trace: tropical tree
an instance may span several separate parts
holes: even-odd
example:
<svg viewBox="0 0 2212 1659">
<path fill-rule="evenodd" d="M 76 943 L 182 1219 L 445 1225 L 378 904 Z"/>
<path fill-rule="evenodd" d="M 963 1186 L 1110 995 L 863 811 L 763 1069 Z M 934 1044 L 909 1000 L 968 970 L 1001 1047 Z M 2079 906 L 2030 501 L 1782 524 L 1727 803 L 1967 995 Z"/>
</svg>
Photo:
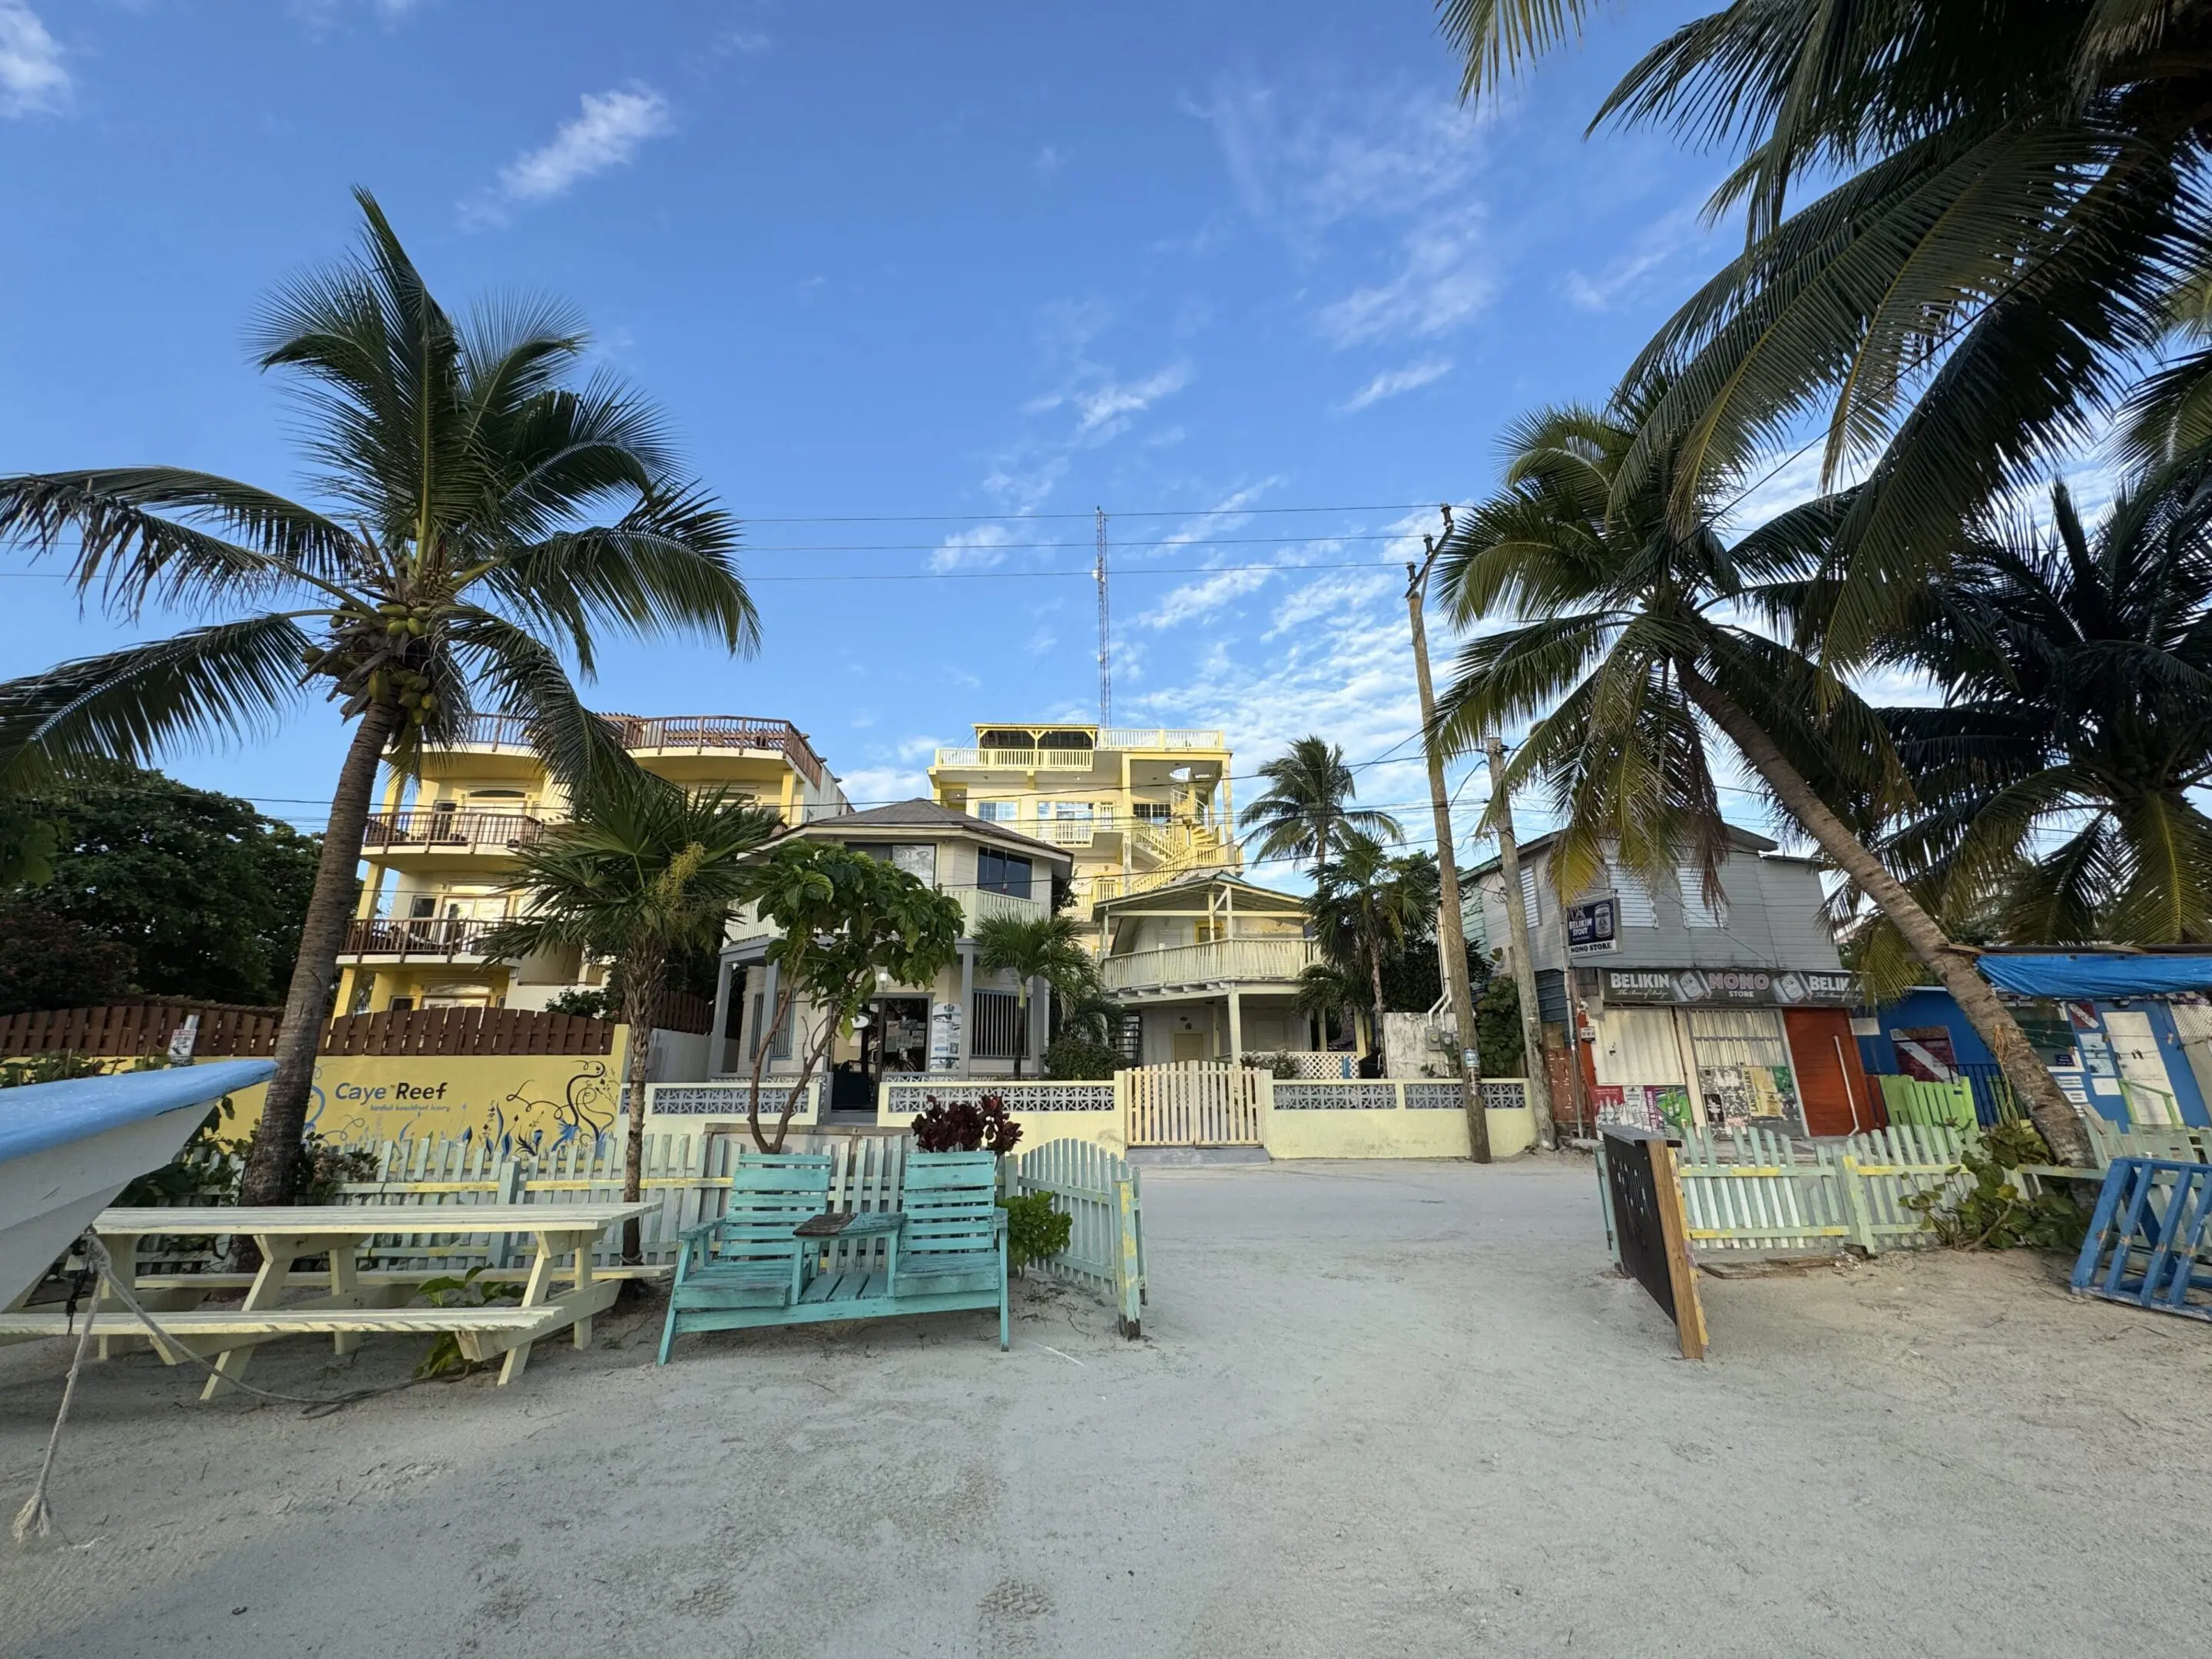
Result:
<svg viewBox="0 0 2212 1659">
<path fill-rule="evenodd" d="M 780 1152 L 792 1117 L 815 1073 L 882 982 L 925 988 L 955 957 L 964 916 L 957 902 L 888 862 L 828 842 L 793 838 L 778 845 L 756 865 L 744 888 L 748 901 L 781 933 L 767 948 L 766 959 L 779 973 L 775 1006 L 765 1010 L 756 1042 L 750 1094 L 749 1128 L 757 1149 Z M 761 1127 L 760 1101 L 763 1067 L 779 1032 L 803 998 L 817 1018 L 771 1139 Z"/>
<path fill-rule="evenodd" d="M 1316 735 L 1297 739 L 1285 754 L 1260 766 L 1258 773 L 1269 785 L 1239 816 L 1239 827 L 1256 833 L 1254 848 L 1258 857 L 1304 860 L 1316 871 L 1340 849 L 1346 836 L 1357 833 L 1376 838 L 1402 839 L 1402 827 L 1385 811 L 1352 807 L 1357 783 L 1341 748 Z"/>
<path fill-rule="evenodd" d="M 1865 653 L 1922 577 L 1955 545 L 1958 526 L 2044 473 L 2053 453 L 2079 443 L 2096 411 L 2123 397 L 2186 301 L 2189 274 L 2205 269 L 2212 192 L 2203 144 L 2212 115 L 2212 10 L 2122 0 L 1996 0 L 1983 5 L 1831 5 L 1818 0 L 1742 0 L 1679 27 L 1632 68 L 1598 111 L 1597 122 L 1664 122 L 1701 147 L 1727 147 L 1740 158 L 1711 205 L 1746 210 L 1745 250 L 1679 309 L 1630 372 L 1631 385 L 1665 381 L 1615 486 L 1618 499 L 1667 466 L 1675 529 L 1692 530 L 1713 473 L 1730 471 L 1741 451 L 1816 428 L 1831 487 L 1850 471 L 1864 477 L 1832 541 L 1843 573 L 1824 623 L 1826 650 L 1845 659 Z M 1465 91 L 1487 96 L 1534 56 L 1579 31 L 1586 0 L 1444 0 L 1443 26 L 1466 55 Z M 1790 197 L 1809 178 L 1823 192 L 1791 213 Z M 2202 352 L 2168 392 L 2203 380 Z"/>
<path fill-rule="evenodd" d="M 1027 1037 L 1030 985 L 1041 979 L 1067 1006 L 1096 1001 L 1102 989 L 1096 960 L 1081 941 L 1082 930 L 1073 918 L 1061 915 L 1025 918 L 1003 915 L 982 919 L 975 930 L 977 968 L 987 974 L 1012 973 L 1016 978 L 1019 1029 Z M 1021 1075 L 1021 1045 L 1016 1045 L 1014 1076 Z"/>
<path fill-rule="evenodd" d="M 515 847 L 516 870 L 505 886 L 523 899 L 520 914 L 489 931 L 480 946 L 488 957 L 510 960 L 567 948 L 612 964 L 620 985 L 620 1013 L 629 1030 L 626 1064 L 629 1125 L 623 1199 L 638 1200 L 643 1159 L 644 1107 L 651 1042 L 675 963 L 687 956 L 717 948 L 747 883 L 749 862 L 781 825 L 778 816 L 721 790 L 691 794 L 641 772 L 593 792 L 575 819 L 552 827 L 542 841 Z M 639 1225 L 635 1217 L 624 1225 L 624 1261 L 642 1261 Z"/>
<path fill-rule="evenodd" d="M 1298 1013 L 1320 1023 L 1326 1047 L 1328 1021 L 1337 1017 L 1355 1048 L 1358 1044 L 1360 1027 L 1358 1011 L 1370 992 L 1365 974 L 1358 963 L 1326 958 L 1308 963 L 1300 972 L 1293 994 L 1293 1005 Z M 1379 1026 L 1373 1034 L 1370 1051 L 1380 1054 Z"/>
<path fill-rule="evenodd" d="M 1472 637 L 1438 708 L 1438 741 L 1463 752 L 1491 732 L 1531 721 L 1495 795 L 1534 777 L 1550 782 L 1565 820 L 1553 872 L 1561 894 L 1580 892 L 1613 856 L 1656 883 L 1687 858 L 1715 892 L 1727 840 L 1705 728 L 1716 727 L 1741 755 L 1779 808 L 1886 916 L 1915 956 L 1949 989 L 2058 1155 L 2081 1162 L 2088 1152 L 2077 1117 L 2010 1014 L 1927 909 L 1869 848 L 1867 836 L 1911 799 L 1881 722 L 1832 672 L 1753 624 L 1767 620 L 1786 635 L 1820 593 L 1827 542 L 1851 503 L 1826 499 L 1784 514 L 1730 547 L 1714 524 L 1739 475 L 1710 471 L 1706 515 L 1686 535 L 1671 514 L 1674 477 L 1662 468 L 1624 496 L 1618 484 L 1648 411 L 1632 404 L 1612 414 L 1571 407 L 1536 412 L 1509 434 L 1504 491 L 1449 530 L 1439 563 L 1443 596 L 1462 627 L 1504 616 L 1515 625 Z"/>
<path fill-rule="evenodd" d="M 1374 1052 L 1380 1054 L 1386 1006 L 1384 960 L 1424 927 L 1435 908 L 1437 870 L 1433 860 L 1419 857 L 1393 858 L 1379 841 L 1356 831 L 1343 836 L 1338 856 L 1321 867 L 1309 907 L 1324 957 L 1365 974 L 1371 1005 Z"/>
<path fill-rule="evenodd" d="M 274 1074 L 241 1190 L 246 1203 L 280 1202 L 290 1196 L 313 1069 L 380 763 L 411 768 L 424 750 L 458 740 L 479 710 L 515 715 L 549 767 L 578 799 L 631 767 L 615 730 L 584 708 L 561 654 L 592 672 L 595 630 L 696 633 L 734 653 L 756 646 L 757 617 L 734 564 L 737 525 L 683 475 L 649 404 L 605 374 L 565 383 L 587 345 L 583 328 L 566 308 L 508 298 L 458 320 L 439 305 L 374 200 L 362 191 L 364 237 L 357 257 L 279 290 L 260 316 L 257 362 L 301 376 L 306 448 L 321 508 L 231 479 L 176 467 L 143 466 L 0 477 L 0 536 L 44 555 L 68 547 L 76 584 L 128 624 L 153 605 L 217 612 L 220 620 L 0 685 L 0 798 L 106 757 L 141 762 L 176 742 L 259 733 L 319 687 L 351 725 L 282 1019 Z"/>
<path fill-rule="evenodd" d="M 2212 822 L 2191 797 L 2212 779 L 2212 473 L 2194 461 L 2166 471 L 2118 500 L 2094 531 L 2085 526 L 2067 489 L 2054 488 L 2048 527 L 2024 520 L 1971 542 L 1940 580 L 1928 586 L 1887 648 L 1895 664 L 1932 678 L 1945 692 L 1942 707 L 1881 709 L 1921 804 L 1883 842 L 1884 860 L 1947 911 L 1990 915 L 2001 938 L 2029 942 L 2114 940 L 2150 945 L 2212 942 Z M 1878 957 L 1886 942 L 1869 938 L 1863 949 Z"/>
</svg>

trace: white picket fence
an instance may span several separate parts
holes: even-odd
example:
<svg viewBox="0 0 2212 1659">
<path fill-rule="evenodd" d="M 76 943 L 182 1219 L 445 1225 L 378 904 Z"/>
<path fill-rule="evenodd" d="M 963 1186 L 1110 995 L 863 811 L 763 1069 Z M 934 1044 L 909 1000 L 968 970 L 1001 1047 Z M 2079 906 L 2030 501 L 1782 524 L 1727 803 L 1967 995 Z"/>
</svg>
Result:
<svg viewBox="0 0 2212 1659">
<path fill-rule="evenodd" d="M 1261 1141 L 1260 1085 L 1256 1071 L 1243 1065 L 1194 1061 L 1133 1068 L 1116 1074 L 1126 1103 L 1127 1137 L 1130 1146 L 1258 1146 Z"/>
<path fill-rule="evenodd" d="M 377 1162 L 374 1176 L 343 1185 L 339 1203 L 391 1206 L 406 1224 L 368 1243 L 363 1267 L 459 1273 L 475 1267 L 514 1267 L 525 1244 L 507 1235 L 470 1232 L 466 1211 L 482 1204 L 558 1205 L 619 1200 L 623 1194 L 624 1148 L 616 1138 L 569 1144 L 542 1155 L 498 1152 L 481 1143 L 427 1136 L 368 1148 Z M 1047 1191 L 1073 1219 L 1069 1248 L 1042 1267 L 1106 1295 L 1133 1326 L 1144 1289 L 1139 1172 L 1090 1142 L 1060 1139 L 1006 1161 L 1007 1192 Z M 640 1197 L 652 1206 L 641 1227 L 645 1262 L 650 1267 L 672 1268 L 681 1232 L 724 1213 L 734 1165 L 750 1144 L 744 1136 L 647 1135 Z M 871 1212 L 899 1208 L 910 1138 L 903 1134 L 790 1136 L 786 1152 L 828 1153 L 832 1161 L 828 1209 Z M 225 1241 L 183 1233 L 140 1240 L 141 1275 L 204 1272 L 221 1267 Z M 847 1270 L 872 1266 L 883 1240 L 839 1238 L 827 1243 L 829 1269 Z M 620 1264 L 620 1229 L 603 1238 L 594 1262 L 610 1269 Z"/>
<path fill-rule="evenodd" d="M 1774 1133 L 1748 1128 L 1727 1136 L 1693 1127 L 1683 1130 L 1677 1164 L 1692 1248 L 1696 1251 L 1835 1249 L 1854 1245 L 1868 1252 L 1935 1243 L 1935 1236 L 1922 1215 L 1904 1202 L 1907 1197 L 1961 1183 L 1960 1154 L 1967 1136 L 1948 1126 L 1900 1126 L 1833 1141 L 1802 1144 Z"/>
</svg>

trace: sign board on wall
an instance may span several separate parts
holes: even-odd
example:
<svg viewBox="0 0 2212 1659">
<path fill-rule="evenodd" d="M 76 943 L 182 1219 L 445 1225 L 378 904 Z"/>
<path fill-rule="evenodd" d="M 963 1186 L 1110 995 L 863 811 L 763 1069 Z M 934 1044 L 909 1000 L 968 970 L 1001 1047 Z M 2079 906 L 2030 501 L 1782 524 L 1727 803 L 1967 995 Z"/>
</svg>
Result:
<svg viewBox="0 0 2212 1659">
<path fill-rule="evenodd" d="M 1565 912 L 1568 955 L 1577 957 L 1609 952 L 1617 949 L 1618 901 L 1615 895 L 1608 893 L 1565 906 Z"/>
<path fill-rule="evenodd" d="M 1601 998 L 1606 1004 L 1686 1006 L 1851 1006 L 1863 1000 L 1856 979 L 1849 973 L 1764 969 L 1598 969 Z"/>
</svg>

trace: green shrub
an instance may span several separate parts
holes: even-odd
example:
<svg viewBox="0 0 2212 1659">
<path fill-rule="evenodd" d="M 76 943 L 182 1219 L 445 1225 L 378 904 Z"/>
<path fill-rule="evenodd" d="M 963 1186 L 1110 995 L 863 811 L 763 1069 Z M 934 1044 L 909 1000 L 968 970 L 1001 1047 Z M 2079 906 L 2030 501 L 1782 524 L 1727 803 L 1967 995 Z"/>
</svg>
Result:
<svg viewBox="0 0 2212 1659">
<path fill-rule="evenodd" d="M 1086 1037 L 1063 1034 L 1047 1046 L 1041 1059 L 1044 1075 L 1054 1080 L 1099 1080 L 1111 1079 L 1116 1071 L 1127 1067 L 1130 1062 L 1117 1048 Z"/>
<path fill-rule="evenodd" d="M 69 1051 L 56 1051 L 0 1062 L 0 1089 L 106 1075 L 109 1067 L 100 1059 Z"/>
<path fill-rule="evenodd" d="M 1018 1273 L 1034 1262 L 1045 1261 L 1066 1249 L 1072 1232 L 1072 1216 L 1054 1209 L 1049 1194 L 1033 1193 L 1000 1200 L 1000 1206 L 1007 1212 L 1009 1263 Z"/>
<path fill-rule="evenodd" d="M 1967 1140 L 1960 1158 L 1972 1183 L 1954 1197 L 1943 1187 L 1907 1197 L 1904 1205 L 1923 1214 L 1943 1243 L 1957 1248 L 2000 1249 L 2023 1247 L 2072 1253 L 2079 1250 L 2087 1230 L 2088 1214 L 2067 1194 L 2047 1186 L 2032 1200 L 2008 1177 L 2023 1164 L 2050 1164 L 2051 1152 L 2040 1133 L 2028 1122 L 1999 1123 Z"/>
<path fill-rule="evenodd" d="M 481 1265 L 469 1268 L 464 1276 L 441 1276 L 426 1281 L 420 1289 L 433 1306 L 471 1308 L 520 1303 L 525 1287 L 508 1281 L 478 1281 L 485 1268 Z M 412 1373 L 418 1380 L 440 1376 L 461 1377 L 492 1361 L 471 1361 L 462 1352 L 457 1334 L 449 1332 L 438 1334 Z"/>
</svg>

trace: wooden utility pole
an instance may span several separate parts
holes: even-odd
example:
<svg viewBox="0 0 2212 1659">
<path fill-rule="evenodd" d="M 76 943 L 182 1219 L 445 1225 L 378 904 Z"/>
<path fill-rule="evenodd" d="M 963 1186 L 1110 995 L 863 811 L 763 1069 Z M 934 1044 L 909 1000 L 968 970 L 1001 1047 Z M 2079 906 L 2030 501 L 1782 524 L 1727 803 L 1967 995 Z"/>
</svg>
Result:
<svg viewBox="0 0 2212 1659">
<path fill-rule="evenodd" d="M 1437 930 L 1443 970 L 1452 1003 L 1461 1055 L 1460 1073 L 1473 1161 L 1486 1164 L 1492 1159 L 1475 1047 L 1473 1004 L 1467 969 L 1467 951 L 1449 807 L 1442 757 L 1434 736 L 1435 705 L 1425 638 L 1424 605 L 1426 580 L 1438 553 L 1435 539 L 1425 538 L 1428 556 L 1419 567 L 1407 562 L 1409 582 L 1407 592 L 1432 808 L 1440 880 L 1440 905 Z"/>
<path fill-rule="evenodd" d="M 1509 793 L 1504 785 L 1504 752 L 1501 738 L 1493 733 L 1485 740 L 1493 798 L 1489 813 L 1498 838 L 1508 936 L 1504 949 L 1517 990 L 1524 1048 L 1523 1073 L 1537 1146 L 1549 1150 L 1555 1146 L 1549 1080 L 1534 970 L 1528 946 L 1528 924 Z M 1571 1064 L 1577 1058 L 1571 1046 L 1569 1052 Z M 1576 1036 L 1570 1027 L 1571 1045 Z"/>
</svg>

